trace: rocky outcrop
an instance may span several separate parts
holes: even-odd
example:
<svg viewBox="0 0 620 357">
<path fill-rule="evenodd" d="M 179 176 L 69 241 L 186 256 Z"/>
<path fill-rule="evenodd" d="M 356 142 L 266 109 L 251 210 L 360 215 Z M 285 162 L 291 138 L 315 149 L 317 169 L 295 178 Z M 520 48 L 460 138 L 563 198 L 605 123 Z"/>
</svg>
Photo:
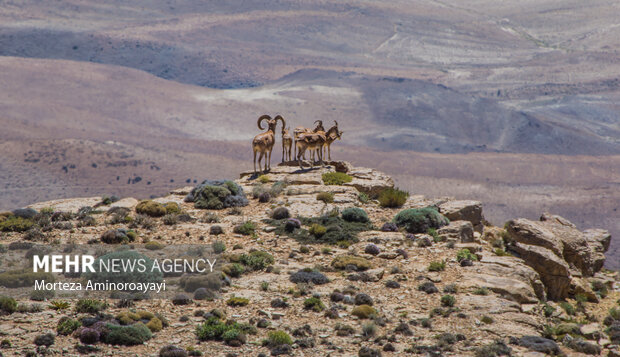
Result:
<svg viewBox="0 0 620 357">
<path fill-rule="evenodd" d="M 439 211 L 451 221 L 463 220 L 471 222 L 474 228 L 478 232 L 482 232 L 483 228 L 483 222 L 484 218 L 482 212 L 482 203 L 478 201 L 466 200 L 451 200 L 439 205 Z"/>
<path fill-rule="evenodd" d="M 325 172 L 335 171 L 345 173 L 352 177 L 352 181 L 343 185 L 354 188 L 360 192 L 366 193 L 370 195 L 376 195 L 386 188 L 394 187 L 394 183 L 391 177 L 379 171 L 370 168 L 352 167 L 350 163 L 343 161 L 326 162 L 326 167 L 316 166 L 312 169 L 306 169 L 302 170 L 297 166 L 296 162 L 287 162 L 271 168 L 267 175 L 269 182 L 283 181 L 291 185 L 323 185 L 322 176 Z M 240 178 L 237 182 L 246 186 L 254 184 L 257 175 L 252 171 L 247 171 L 240 174 Z"/>
<path fill-rule="evenodd" d="M 607 230 L 599 229 L 590 229 L 583 232 L 584 236 L 591 251 L 592 259 L 592 263 L 594 272 L 597 272 L 601 270 L 603 266 L 605 261 L 605 257 L 604 253 L 609 249 L 611 238 L 611 234 Z"/>
<path fill-rule="evenodd" d="M 548 297 L 552 299 L 561 299 L 579 293 L 587 295 L 590 299 L 595 300 L 596 296 L 582 278 L 592 276 L 602 268 L 605 259 L 604 254 L 610 238 L 608 232 L 601 230 L 592 230 L 585 232 L 581 232 L 570 222 L 561 216 L 546 214 L 541 215 L 539 223 L 526 219 L 518 219 L 507 222 L 506 227 L 510 240 L 509 249 L 521 258 L 528 265 L 538 272 L 547 289 Z"/>
<path fill-rule="evenodd" d="M 459 220 L 461 221 L 451 221 L 448 225 L 441 228 L 437 231 L 438 235 L 448 241 L 454 241 L 458 243 L 469 243 L 474 241 L 474 230 L 473 226 L 471 222 L 467 221 Z"/>
<path fill-rule="evenodd" d="M 536 303 L 540 300 L 545 300 L 546 296 L 544 286 L 537 272 L 517 258 L 508 256 L 501 257 L 485 253 L 479 263 L 471 267 L 464 268 L 464 276 L 465 286 L 474 288 L 479 287 L 484 287 L 511 300 L 515 301 L 522 304 L 527 303 Z"/>
</svg>

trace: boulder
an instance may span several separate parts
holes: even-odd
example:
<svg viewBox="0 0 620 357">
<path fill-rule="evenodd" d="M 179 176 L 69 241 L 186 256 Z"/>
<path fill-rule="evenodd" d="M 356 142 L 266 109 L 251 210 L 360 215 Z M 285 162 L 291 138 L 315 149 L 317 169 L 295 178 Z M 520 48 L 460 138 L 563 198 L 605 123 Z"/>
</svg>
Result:
<svg viewBox="0 0 620 357">
<path fill-rule="evenodd" d="M 538 336 L 523 336 L 518 340 L 518 344 L 533 351 L 540 352 L 550 355 L 558 355 L 561 351 L 559 347 L 555 341 Z"/>
<path fill-rule="evenodd" d="M 520 258 L 529 266 L 533 268 L 539 275 L 546 288 L 547 296 L 553 300 L 563 299 L 569 296 L 571 279 L 569 267 L 567 263 L 556 255 L 549 249 L 539 246 L 517 243 L 516 242 L 511 245 L 511 250 L 517 253 Z"/>
<path fill-rule="evenodd" d="M 611 238 L 611 234 L 607 230 L 599 229 L 591 229 L 583 231 L 584 236 L 591 251 L 592 257 L 593 272 L 599 272 L 602 268 L 605 262 L 605 257 L 604 253 L 609 249 Z"/>
<path fill-rule="evenodd" d="M 352 181 L 344 184 L 346 186 L 350 186 L 355 187 L 358 191 L 363 192 L 371 196 L 377 196 L 382 191 L 387 188 L 394 188 L 394 183 L 391 177 L 383 173 L 373 169 L 367 168 L 354 168 L 350 171 L 346 173 L 354 178 Z"/>
<path fill-rule="evenodd" d="M 523 263 L 520 259 L 513 257 L 500 257 L 488 254 L 482 256 L 481 262 L 474 267 L 476 268 L 464 269 L 464 281 L 463 286 L 472 288 L 479 287 L 485 287 L 494 292 L 504 297 L 522 304 L 529 303 L 536 303 L 540 300 L 545 300 L 546 296 L 543 283 L 541 282 L 539 274 L 530 267 Z"/>
<path fill-rule="evenodd" d="M 515 253 L 540 274 L 541 279 L 545 285 L 550 299 L 562 299 L 575 294 L 585 294 L 591 302 L 598 300 L 586 281 L 582 281 L 581 277 L 590 277 L 602 268 L 605 259 L 604 255 L 605 247 L 610 238 L 609 234 L 602 230 L 590 230 L 586 232 L 580 232 L 571 222 L 560 216 L 544 213 L 538 222 L 525 219 L 518 219 L 507 222 L 506 228 L 509 238 L 509 250 Z"/>
<path fill-rule="evenodd" d="M 571 267 L 575 268 L 585 276 L 592 276 L 594 272 L 591 250 L 584 234 L 577 229 L 572 223 L 562 217 L 545 213 L 540 218 L 541 224 L 545 224 L 559 241 L 562 247 L 562 255 L 560 255 Z"/>
<path fill-rule="evenodd" d="M 456 221 L 451 221 L 448 225 L 441 228 L 437 231 L 438 235 L 448 241 L 452 240 L 461 243 L 470 243 L 474 241 L 474 229 L 472 223 L 468 221 L 462 220 L 458 220 Z"/>
<path fill-rule="evenodd" d="M 482 223 L 484 219 L 482 212 L 482 203 L 478 201 L 466 200 L 455 200 L 442 203 L 439 206 L 439 211 L 451 221 L 457 221 L 462 220 L 471 222 L 475 230 L 482 233 L 483 227 Z"/>
</svg>

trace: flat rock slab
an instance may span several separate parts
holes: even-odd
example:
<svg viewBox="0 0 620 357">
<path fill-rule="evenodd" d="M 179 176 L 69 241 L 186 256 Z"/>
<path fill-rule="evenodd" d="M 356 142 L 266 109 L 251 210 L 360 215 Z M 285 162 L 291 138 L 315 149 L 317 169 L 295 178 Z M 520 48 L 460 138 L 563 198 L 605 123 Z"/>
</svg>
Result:
<svg viewBox="0 0 620 357">
<path fill-rule="evenodd" d="M 86 198 L 80 198 L 62 199 L 43 202 L 36 203 L 26 207 L 32 208 L 36 210 L 41 210 L 42 208 L 51 207 L 56 211 L 71 212 L 76 213 L 81 207 L 88 206 L 94 206 L 102 201 L 102 197 L 88 197 Z"/>
</svg>

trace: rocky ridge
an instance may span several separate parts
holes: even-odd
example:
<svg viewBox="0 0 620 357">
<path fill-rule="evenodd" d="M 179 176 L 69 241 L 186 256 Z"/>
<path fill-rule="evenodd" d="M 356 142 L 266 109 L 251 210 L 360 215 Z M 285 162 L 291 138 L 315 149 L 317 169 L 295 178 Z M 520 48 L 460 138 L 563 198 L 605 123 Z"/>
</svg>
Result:
<svg viewBox="0 0 620 357">
<path fill-rule="evenodd" d="M 121 349 L 98 344 L 102 355 L 157 355 L 160 348 L 171 343 L 185 348 L 189 346 L 206 354 L 253 355 L 275 351 L 259 344 L 269 331 L 282 330 L 291 334 L 307 325 L 303 335 L 313 343 L 296 341 L 288 353 L 295 355 L 380 355 L 371 351 L 393 356 L 406 351 L 422 354 L 473 355 L 502 343 L 516 355 L 531 355 L 548 350 L 577 355 L 591 344 L 596 352 L 612 356 L 618 353 L 618 343 L 602 322 L 620 297 L 617 274 L 602 269 L 611 236 L 601 229 L 581 231 L 562 217 L 544 213 L 539 221 L 517 219 L 507 222 L 504 228 L 491 226 L 484 218 L 482 202 L 457 200 L 449 197 L 432 198 L 411 194 L 400 208 L 386 208 L 360 194 L 372 197 L 395 184 L 389 176 L 370 168 L 357 168 L 345 162 L 330 162 L 328 166 L 307 171 L 293 165 L 276 166 L 264 177 L 244 171 L 236 181 L 249 199 L 249 205 L 227 210 L 199 210 L 184 199 L 193 187 L 180 188 L 152 201 L 160 203 L 174 202 L 192 219 L 166 224 L 155 218 L 151 228 L 136 228 L 138 242 L 210 244 L 218 240 L 228 247 L 222 259 L 233 261 L 233 254 L 266 251 L 273 255 L 274 266 L 264 271 L 247 272 L 239 277 L 226 277 L 231 284 L 222 288 L 222 298 L 211 301 L 199 300 L 180 306 L 166 300 L 144 300 L 135 302 L 137 308 L 162 311 L 171 322 L 172 338 L 166 332 L 157 334 L 146 344 Z M 290 217 L 319 217 L 350 207 L 363 208 L 374 228 L 358 233 L 358 242 L 344 246 L 301 242 L 280 233 L 270 219 L 279 207 L 285 207 Z M 134 220 L 138 199 L 126 198 L 103 205 L 101 197 L 41 202 L 29 207 L 39 211 L 50 208 L 56 212 L 77 212 L 82 206 L 96 206 L 95 225 L 66 230 L 52 229 L 44 234 L 43 242 L 87 243 L 111 229 L 127 227 L 127 222 L 112 223 L 105 212 L 115 207 L 127 208 Z M 222 309 L 229 318 L 254 324 L 267 319 L 266 325 L 239 347 L 226 346 L 219 342 L 198 342 L 194 331 L 205 318 L 198 311 L 216 309 Z M 32 350 L 34 337 L 54 329 L 62 313 L 45 309 L 39 313 L 20 312 L 0 317 L 0 331 L 10 342 L 14 351 Z M 427 232 L 414 234 L 382 227 L 403 209 L 433 207 L 450 220 L 449 224 Z M 329 279 L 327 284 L 300 284 L 291 282 L 290 274 L 309 268 L 315 269 Z M 366 294 L 377 311 L 372 323 L 354 315 L 352 309 L 359 294 Z M 369 265 L 363 269 L 347 266 L 343 270 L 334 269 L 334 259 L 342 256 L 360 257 Z M 58 335 L 51 351 L 74 353 L 75 338 Z M 324 185 L 322 174 L 334 171 L 348 174 L 352 180 L 341 185 Z M 329 315 L 304 308 L 306 299 L 313 296 L 322 301 Z M 29 239 L 27 233 L 2 233 L 2 245 Z M 257 227 L 252 235 L 235 234 L 236 227 L 251 220 Z M 248 306 L 228 306 L 225 300 L 231 297 L 248 298 Z M 350 325 L 354 332 L 344 337 L 336 326 Z M 568 334 L 559 330 L 566 324 L 575 324 L 577 332 Z M 324 192 L 332 194 L 332 202 L 318 200 L 317 195 Z M 262 203 L 257 191 L 273 193 Z M 220 226 L 224 234 L 212 235 L 212 226 Z M 272 303 L 276 298 L 286 302 L 286 309 Z M 110 314 L 121 311 L 121 307 L 109 307 Z M 204 219 L 217 214 L 217 223 Z M 280 192 L 270 190 L 276 185 L 282 185 Z"/>
</svg>

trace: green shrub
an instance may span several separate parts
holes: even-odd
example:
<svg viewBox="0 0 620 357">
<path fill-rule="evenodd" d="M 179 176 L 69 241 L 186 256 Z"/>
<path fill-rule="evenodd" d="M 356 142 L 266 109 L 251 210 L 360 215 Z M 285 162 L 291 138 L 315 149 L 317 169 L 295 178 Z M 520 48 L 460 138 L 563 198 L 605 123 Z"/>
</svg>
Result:
<svg viewBox="0 0 620 357">
<path fill-rule="evenodd" d="M 166 225 L 171 225 L 169 226 L 175 225 L 178 223 L 178 219 L 177 215 L 171 214 L 166 214 L 166 215 L 162 217 L 162 223 L 164 223 Z"/>
<path fill-rule="evenodd" d="M 369 202 L 370 202 L 370 198 L 367 194 L 363 192 L 359 192 L 358 195 L 358 199 L 361 203 L 366 204 Z"/>
<path fill-rule="evenodd" d="M 70 307 L 70 303 L 66 301 L 56 300 L 52 301 L 51 300 L 49 307 L 50 308 L 54 310 L 61 311 L 69 308 Z"/>
<path fill-rule="evenodd" d="M 330 192 L 321 192 L 316 195 L 316 199 L 319 201 L 323 201 L 325 203 L 333 203 L 334 201 L 334 194 Z"/>
<path fill-rule="evenodd" d="M 570 304 L 571 303 L 566 302 L 562 302 L 561 301 L 560 306 L 568 315 L 575 315 L 576 313 L 575 307 Z"/>
<path fill-rule="evenodd" d="M 543 309 L 545 317 L 550 317 L 555 313 L 556 309 L 556 308 L 550 305 L 546 304 L 545 303 Z"/>
<path fill-rule="evenodd" d="M 242 324 L 232 321 L 225 323 L 220 320 L 220 317 L 214 316 L 210 316 L 207 320 L 196 328 L 196 334 L 199 340 L 203 341 L 212 340 L 222 340 L 228 331 L 236 330 L 248 334 L 256 334 L 256 327 L 246 324 Z"/>
<path fill-rule="evenodd" d="M 362 335 L 366 337 L 371 337 L 375 335 L 377 331 L 377 327 L 375 323 L 373 322 L 369 322 L 362 325 Z"/>
<path fill-rule="evenodd" d="M 620 322 L 620 308 L 613 307 L 609 309 L 609 316 L 610 316 L 615 320 L 619 320 Z"/>
<path fill-rule="evenodd" d="M 157 317 L 153 317 L 146 323 L 146 327 L 153 332 L 158 332 L 162 330 L 163 328 L 163 322 Z"/>
<path fill-rule="evenodd" d="M 245 306 L 249 304 L 249 299 L 240 297 L 236 297 L 234 296 L 230 298 L 226 301 L 226 302 L 228 306 L 236 307 L 237 306 Z"/>
<path fill-rule="evenodd" d="M 486 324 L 490 324 L 494 322 L 494 319 L 491 317 L 487 315 L 483 315 L 481 319 L 481 323 L 482 322 Z"/>
<path fill-rule="evenodd" d="M 242 224 L 235 226 L 233 230 L 234 233 L 245 235 L 251 235 L 255 233 L 256 227 L 255 223 L 251 221 L 247 221 Z"/>
<path fill-rule="evenodd" d="M 485 357 L 508 356 L 512 356 L 512 349 L 508 346 L 507 346 L 505 342 L 499 339 L 492 343 L 479 347 L 475 349 L 475 357 Z"/>
<path fill-rule="evenodd" d="M 226 249 L 226 246 L 224 242 L 220 241 L 216 241 L 212 243 L 212 248 L 214 252 L 214 253 L 219 254 L 223 253 Z"/>
<path fill-rule="evenodd" d="M 76 312 L 81 313 L 89 313 L 94 314 L 99 312 L 107 308 L 107 304 L 102 301 L 94 299 L 81 299 L 75 304 Z"/>
<path fill-rule="evenodd" d="M 246 340 L 245 334 L 242 332 L 236 329 L 230 329 L 225 332 L 221 336 L 223 341 L 230 345 L 235 344 L 244 344 Z"/>
<path fill-rule="evenodd" d="M 363 304 L 365 305 L 361 305 L 357 306 L 351 311 L 351 315 L 355 316 L 361 319 L 367 319 L 376 316 L 377 312 L 372 306 Z"/>
<path fill-rule="evenodd" d="M 272 347 L 283 345 L 292 345 L 293 343 L 292 339 L 289 334 L 283 331 L 279 330 L 277 331 L 273 331 L 268 334 L 267 344 Z"/>
<path fill-rule="evenodd" d="M 115 229 L 111 229 L 107 231 L 102 234 L 100 239 L 103 243 L 112 244 L 123 244 L 135 241 L 137 236 L 135 232 L 130 230 L 128 231 L 123 228 L 119 228 Z"/>
<path fill-rule="evenodd" d="M 508 252 L 507 252 L 503 249 L 499 248 L 495 248 L 494 250 L 494 254 L 498 256 L 511 256 L 513 255 Z"/>
<path fill-rule="evenodd" d="M 309 233 L 313 235 L 317 238 L 321 238 L 327 231 L 326 227 L 323 226 L 317 223 L 315 223 L 311 225 L 309 229 Z"/>
<path fill-rule="evenodd" d="M 352 177 L 344 173 L 338 172 L 329 172 L 323 174 L 322 177 L 324 184 L 329 185 L 341 185 L 352 181 Z"/>
<path fill-rule="evenodd" d="M 308 310 L 312 310 L 316 312 L 320 312 L 324 310 L 325 309 L 325 305 L 323 303 L 320 299 L 316 297 L 312 297 L 307 299 L 304 302 L 304 308 Z"/>
<path fill-rule="evenodd" d="M 0 311 L 1 311 L 5 314 L 11 314 L 17 310 L 18 305 L 15 299 L 5 296 L 0 296 Z"/>
<path fill-rule="evenodd" d="M 260 183 L 265 184 L 269 182 L 270 180 L 269 176 L 267 175 L 260 175 L 257 179 Z"/>
<path fill-rule="evenodd" d="M 21 269 L 19 270 L 13 270 L 0 273 L 0 286 L 8 288 L 30 287 L 34 286 L 36 280 L 44 280 L 47 282 L 54 282 L 55 280 L 54 276 L 50 273 L 42 272 L 34 272 L 29 269 Z"/>
<path fill-rule="evenodd" d="M 312 234 L 305 228 L 287 229 L 286 226 L 287 220 L 264 220 L 264 222 L 276 227 L 275 234 L 283 236 L 287 236 L 296 239 L 299 243 L 306 244 L 335 244 L 344 247 L 359 241 L 357 236 L 359 232 L 366 231 L 372 229 L 372 223 L 346 222 L 338 213 L 335 215 L 324 215 L 319 217 L 307 218 L 300 218 L 299 221 L 305 226 L 311 227 L 314 224 L 318 224 L 326 228 L 326 233 L 319 237 Z"/>
<path fill-rule="evenodd" d="M 247 267 L 252 271 L 262 270 L 266 268 L 274 263 L 274 259 L 272 255 L 267 252 L 263 251 L 254 251 L 247 254 L 242 254 L 239 259 L 240 263 Z"/>
<path fill-rule="evenodd" d="M 460 262 L 463 260 L 468 259 L 472 261 L 477 261 L 478 259 L 476 255 L 471 253 L 469 250 L 470 249 L 465 248 L 458 251 L 456 257 L 457 261 Z"/>
<path fill-rule="evenodd" d="M 136 213 L 146 215 L 152 217 L 163 217 L 166 213 L 166 208 L 160 203 L 155 202 L 151 200 L 144 200 L 139 202 L 135 209 Z"/>
<path fill-rule="evenodd" d="M 145 243 L 144 247 L 149 250 L 160 250 L 165 248 L 165 245 L 159 242 L 155 241 L 150 241 L 146 243 Z"/>
<path fill-rule="evenodd" d="M 42 301 L 53 298 L 55 295 L 55 291 L 53 290 L 33 290 L 30 294 L 30 299 L 36 301 Z"/>
<path fill-rule="evenodd" d="M 186 274 L 181 277 L 179 284 L 186 292 L 194 292 L 200 288 L 204 288 L 208 290 L 216 291 L 221 288 L 221 274 L 215 272 L 207 274 L 200 274 L 196 275 Z"/>
<path fill-rule="evenodd" d="M 443 216 L 435 209 L 430 207 L 417 209 L 413 208 L 404 210 L 398 213 L 394 218 L 394 223 L 399 227 L 406 228 L 407 232 L 415 234 L 418 233 L 423 233 L 427 232 L 429 228 L 434 228 L 436 229 L 449 223 L 448 219 Z"/>
<path fill-rule="evenodd" d="M 378 200 L 381 207 L 386 207 L 390 208 L 401 207 L 406 201 L 409 196 L 409 193 L 396 188 L 388 188 L 381 191 L 378 197 Z"/>
<path fill-rule="evenodd" d="M 373 266 L 370 261 L 362 257 L 355 256 L 349 255 L 342 255 L 332 259 L 331 266 L 336 269 L 343 270 L 349 265 L 355 266 L 356 270 L 365 270 L 369 269 Z"/>
<path fill-rule="evenodd" d="M 445 261 L 432 261 L 429 265 L 428 270 L 432 272 L 442 271 L 445 270 L 445 265 L 446 267 Z"/>
<path fill-rule="evenodd" d="M 473 290 L 473 294 L 478 295 L 485 296 L 489 295 L 489 291 L 487 288 L 483 287 L 479 287 Z"/>
<path fill-rule="evenodd" d="M 56 330 L 59 335 L 68 335 L 72 334 L 75 330 L 81 326 L 80 322 L 71 318 L 67 316 L 63 316 L 58 322 Z"/>
<path fill-rule="evenodd" d="M 441 302 L 442 306 L 447 307 L 452 307 L 455 305 L 456 301 L 455 297 L 452 295 L 447 294 L 441 297 Z"/>
<path fill-rule="evenodd" d="M 236 278 L 240 277 L 244 272 L 245 271 L 244 267 L 240 264 L 236 263 L 231 263 L 233 264 L 226 264 L 226 265 L 222 267 L 222 272 L 231 277 Z"/>
<path fill-rule="evenodd" d="M 164 207 L 166 211 L 166 214 L 175 214 L 173 215 L 179 214 L 181 213 L 181 209 L 178 203 L 174 202 L 168 202 L 164 204 Z"/>
<path fill-rule="evenodd" d="M 342 217 L 345 221 L 350 222 L 357 222 L 364 223 L 369 222 L 369 219 L 367 214 L 363 209 L 355 207 L 351 207 L 344 209 L 342 212 Z"/>
<path fill-rule="evenodd" d="M 34 226 L 34 222 L 30 219 L 14 216 L 10 216 L 3 221 L 0 221 L 0 231 L 7 232 L 23 232 L 28 230 Z"/>
<path fill-rule="evenodd" d="M 146 256 L 135 251 L 131 250 L 124 250 L 106 254 L 96 259 L 93 266 L 96 272 L 83 274 L 86 279 L 90 279 L 94 283 L 104 283 L 108 282 L 120 284 L 132 282 L 151 283 L 160 283 L 163 279 L 163 275 L 161 271 L 153 269 L 154 261 Z M 142 260 L 146 269 L 142 272 L 136 268 L 132 271 L 111 272 L 104 269 L 98 271 L 99 267 L 110 266 L 111 262 L 118 261 L 126 265 L 133 264 L 137 265 L 140 260 Z"/>
<path fill-rule="evenodd" d="M 194 202 L 194 206 L 197 208 L 206 209 L 222 209 L 232 207 L 246 206 L 248 202 L 241 187 L 232 181 L 205 181 L 192 190 L 185 199 L 188 202 Z"/>
<path fill-rule="evenodd" d="M 126 326 L 121 326 L 110 324 L 106 324 L 106 332 L 102 336 L 102 341 L 108 344 L 129 346 L 142 344 L 152 338 L 152 332 L 146 325 L 140 322 Z"/>
</svg>

